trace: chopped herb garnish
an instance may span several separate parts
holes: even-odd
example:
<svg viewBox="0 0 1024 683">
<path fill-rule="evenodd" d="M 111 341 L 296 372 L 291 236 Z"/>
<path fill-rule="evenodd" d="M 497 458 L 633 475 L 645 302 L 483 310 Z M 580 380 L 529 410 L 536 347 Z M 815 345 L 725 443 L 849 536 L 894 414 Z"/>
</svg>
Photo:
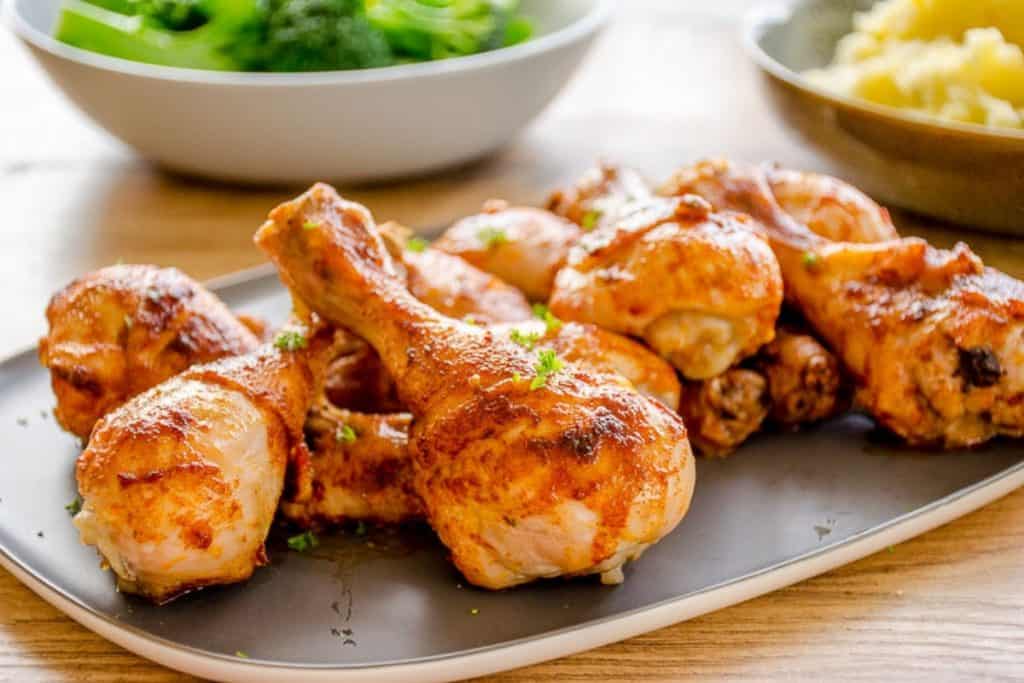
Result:
<svg viewBox="0 0 1024 683">
<path fill-rule="evenodd" d="M 357 439 L 357 433 L 350 425 L 346 424 L 336 429 L 335 438 L 338 443 L 345 443 L 349 444 L 354 443 Z"/>
<path fill-rule="evenodd" d="M 302 226 L 304 230 L 314 230 L 320 227 L 320 223 L 313 221 L 305 221 Z"/>
<path fill-rule="evenodd" d="M 536 390 L 546 385 L 549 378 L 558 372 L 563 368 L 563 364 L 554 351 L 550 349 L 542 349 L 538 351 L 537 361 L 534 368 L 536 374 L 530 385 L 530 390 Z"/>
<path fill-rule="evenodd" d="M 368 528 L 364 521 L 360 520 L 357 524 L 354 531 L 357 536 L 364 536 L 367 534 Z"/>
<path fill-rule="evenodd" d="M 25 427 L 28 425 L 28 419 L 24 417 L 20 417 L 16 419 L 16 423 L 18 426 Z"/>
<path fill-rule="evenodd" d="M 312 531 L 308 530 L 300 534 L 288 538 L 287 543 L 289 548 L 298 552 L 305 552 L 318 546 L 319 542 L 315 534 Z"/>
<path fill-rule="evenodd" d="M 819 257 L 816 253 L 810 252 L 805 252 L 802 256 L 801 261 L 802 265 L 808 270 L 814 271 L 819 266 Z"/>
<path fill-rule="evenodd" d="M 532 332 L 522 333 L 519 329 L 513 328 L 510 333 L 510 340 L 527 350 L 532 351 L 542 336 L 540 332 Z"/>
<path fill-rule="evenodd" d="M 887 550 L 889 553 L 893 553 L 894 552 L 894 548 L 893 546 L 889 546 L 888 545 Z"/>
<path fill-rule="evenodd" d="M 478 608 L 474 608 L 470 609 L 469 613 L 474 616 L 478 615 L 480 611 Z"/>
<path fill-rule="evenodd" d="M 520 371 L 519 373 L 518 371 L 513 374 L 512 378 L 513 382 L 517 383 L 521 381 L 522 377 Z"/>
<path fill-rule="evenodd" d="M 81 498 L 77 497 L 66 505 L 64 507 L 67 512 L 72 516 L 76 515 L 81 511 L 82 507 Z"/>
<path fill-rule="evenodd" d="M 430 242 L 422 237 L 414 236 L 408 239 L 405 246 L 407 250 L 417 253 L 421 253 L 429 246 Z"/>
<path fill-rule="evenodd" d="M 560 329 L 563 323 L 550 310 L 547 306 L 541 303 L 535 303 L 532 308 L 534 315 L 539 319 L 545 322 L 547 328 L 545 332 L 550 333 Z"/>
<path fill-rule="evenodd" d="M 593 209 L 586 212 L 581 219 L 581 225 L 585 231 L 593 230 L 597 225 L 604 213 L 600 210 Z"/>
<path fill-rule="evenodd" d="M 476 326 L 479 324 L 473 315 L 467 315 L 463 320 L 464 323 L 472 326 Z"/>
<path fill-rule="evenodd" d="M 240 650 L 237 650 L 235 654 L 236 657 L 244 659 L 250 659 L 249 655 L 245 652 Z"/>
<path fill-rule="evenodd" d="M 477 237 L 484 246 L 489 249 L 509 242 L 506 231 L 504 229 L 492 227 L 484 227 L 477 232 Z"/>
<path fill-rule="evenodd" d="M 274 346 L 280 350 L 289 351 L 294 351 L 306 348 L 308 342 L 303 333 L 295 330 L 285 330 L 278 334 L 274 342 Z"/>
</svg>

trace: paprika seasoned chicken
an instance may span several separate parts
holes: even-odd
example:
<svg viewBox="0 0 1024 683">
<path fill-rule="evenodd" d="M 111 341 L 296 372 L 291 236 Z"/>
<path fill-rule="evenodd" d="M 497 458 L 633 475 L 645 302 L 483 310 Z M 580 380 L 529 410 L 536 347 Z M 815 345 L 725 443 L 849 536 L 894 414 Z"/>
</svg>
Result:
<svg viewBox="0 0 1024 683">
<path fill-rule="evenodd" d="M 832 417 L 848 407 L 838 359 L 814 337 L 801 330 L 785 325 L 779 327 L 775 339 L 760 350 L 753 362 L 753 367 L 765 377 L 768 391 L 770 421 L 780 427 L 794 429 Z"/>
<path fill-rule="evenodd" d="M 559 272 L 550 302 L 551 311 L 560 318 L 594 323 L 609 330 L 641 338 L 682 372 L 687 379 L 698 380 L 717 376 L 773 339 L 782 299 L 782 281 L 777 261 L 767 243 L 755 233 L 756 225 L 746 216 L 729 212 L 714 212 L 704 199 L 691 195 L 682 198 L 654 199 L 618 223 L 588 233 L 571 252 L 566 266 Z"/>
<path fill-rule="evenodd" d="M 889 213 L 859 190 L 844 182 L 829 176 L 766 165 L 763 170 L 767 184 L 778 206 L 794 220 L 826 239 L 837 241 L 870 243 L 899 238 Z M 659 194 L 666 196 L 700 195 L 717 208 L 745 212 L 749 208 L 743 200 L 731 195 L 723 186 L 721 180 L 730 173 L 733 163 L 721 159 L 704 161 L 679 169 L 659 190 Z"/>
<path fill-rule="evenodd" d="M 346 410 L 322 402 L 310 411 L 305 424 L 306 437 L 310 447 L 313 476 L 311 496 L 301 501 L 283 500 L 281 507 L 282 516 L 303 527 L 333 525 L 352 520 L 361 520 L 395 524 L 425 517 L 424 505 L 413 487 L 414 468 L 408 445 L 411 417 L 408 413 L 370 414 Z"/>
<path fill-rule="evenodd" d="M 756 371 L 734 367 L 710 379 L 684 382 L 679 410 L 687 427 L 690 438 L 695 448 L 701 453 L 708 456 L 724 456 L 733 452 L 761 427 L 769 411 L 770 399 L 767 382 L 764 376 Z"/>
<path fill-rule="evenodd" d="M 415 489 L 424 503 L 428 520 L 450 551 L 456 566 L 476 585 L 498 589 L 545 577 L 599 574 L 609 583 L 622 580 L 622 566 L 672 530 L 688 510 L 694 482 L 694 463 L 682 422 L 674 412 L 622 385 L 621 380 L 582 369 L 546 349 L 530 351 L 490 330 L 444 317 L 407 293 L 367 209 L 342 199 L 333 189 L 320 183 L 298 198 L 274 209 L 255 241 L 272 258 L 293 294 L 334 324 L 348 327 L 372 344 L 396 383 L 399 397 L 415 416 L 409 442 L 415 465 Z"/>
<path fill-rule="evenodd" d="M 599 227 L 612 225 L 639 208 L 653 197 L 654 193 L 641 175 L 632 169 L 614 164 L 602 163 L 584 173 L 574 186 L 554 191 L 547 200 L 547 209 L 588 231 Z"/>
<path fill-rule="evenodd" d="M 493 274 L 522 291 L 526 296 L 535 301 L 546 301 L 550 295 L 555 276 L 564 263 L 571 246 L 577 242 L 583 231 L 578 226 L 549 212 L 534 207 L 510 207 L 503 201 L 493 200 L 487 203 L 480 214 L 462 219 L 449 228 L 434 244 L 437 249 L 460 257 L 479 268 Z"/>
<path fill-rule="evenodd" d="M 446 316 L 484 324 L 525 320 L 533 317 L 530 305 L 522 292 L 496 275 L 476 267 L 464 259 L 430 246 L 411 247 L 411 231 L 395 223 L 388 223 L 381 226 L 382 235 L 404 277 L 408 289 L 412 295 Z"/>
<path fill-rule="evenodd" d="M 311 336 L 292 329 L 287 351 L 271 344 L 248 354 L 193 367 L 139 395 L 100 419 L 77 463 L 76 474 L 83 507 L 74 519 L 83 542 L 96 548 L 116 574 L 119 588 L 160 603 L 197 588 L 246 580 L 266 559 L 264 542 L 284 487 L 288 467 L 298 474 L 293 479 L 297 499 L 306 494 L 309 455 L 301 431 L 308 411 L 319 390 L 318 381 L 333 351 L 334 332 L 324 328 Z"/>
<path fill-rule="evenodd" d="M 742 207 L 765 226 L 785 278 L 787 296 L 822 338 L 834 349 L 857 384 L 856 399 L 875 419 L 910 443 L 954 448 L 979 444 L 998 435 L 1024 436 L 1024 284 L 985 265 L 964 243 L 951 250 L 938 249 L 915 237 L 868 244 L 828 241 L 794 220 L 774 199 L 765 169 L 735 165 L 723 165 L 715 172 L 720 191 L 733 206 Z"/>
<path fill-rule="evenodd" d="M 812 336 L 786 324 L 777 328 L 776 338 L 741 366 L 730 368 L 720 375 L 706 380 L 684 382 L 680 410 L 694 446 L 705 455 L 724 456 L 734 451 L 767 423 L 785 429 L 796 429 L 834 416 L 847 407 L 846 390 L 837 359 Z"/>
<path fill-rule="evenodd" d="M 254 351 L 261 340 L 201 285 L 178 270 L 145 265 L 119 265 L 98 270 L 72 282 L 53 297 L 46 312 L 50 332 L 40 340 L 40 362 L 50 370 L 52 387 L 57 399 L 54 415 L 63 428 L 85 440 L 100 417 L 135 395 L 175 375 L 194 364 Z"/>
<path fill-rule="evenodd" d="M 312 497 L 302 502 L 283 502 L 281 508 L 284 516 L 301 526 L 335 524 L 348 520 L 369 520 L 386 523 L 401 522 L 424 517 L 423 505 L 412 487 L 414 464 L 407 445 L 411 418 L 408 414 L 365 414 L 324 404 L 312 409 L 306 424 L 306 431 L 312 454 Z M 575 323 L 547 323 L 537 320 L 492 326 L 495 335 L 509 339 L 529 351 L 541 348 L 553 350 L 560 359 L 614 378 L 673 409 L 680 404 L 680 384 L 673 369 L 659 357 L 636 342 L 592 326 Z M 365 395 L 359 380 L 368 381 L 371 394 L 380 379 L 351 376 L 347 393 L 352 396 Z"/>
</svg>

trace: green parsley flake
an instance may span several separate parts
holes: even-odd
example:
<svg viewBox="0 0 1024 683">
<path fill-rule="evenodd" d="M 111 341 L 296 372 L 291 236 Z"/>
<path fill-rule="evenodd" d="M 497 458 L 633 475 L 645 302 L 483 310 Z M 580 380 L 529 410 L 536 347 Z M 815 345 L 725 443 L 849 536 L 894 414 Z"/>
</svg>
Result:
<svg viewBox="0 0 1024 683">
<path fill-rule="evenodd" d="M 550 349 L 540 349 L 537 355 L 537 362 L 534 367 L 536 374 L 530 385 L 531 391 L 545 386 L 549 378 L 558 372 L 563 368 L 563 364 L 554 351 Z"/>
<path fill-rule="evenodd" d="M 478 323 L 474 316 L 468 314 L 463 320 L 464 323 L 473 326 L 478 326 Z"/>
<path fill-rule="evenodd" d="M 346 424 L 336 429 L 335 438 L 338 443 L 344 443 L 349 444 L 354 443 L 357 439 L 357 433 L 350 425 Z"/>
<path fill-rule="evenodd" d="M 361 536 L 366 536 L 368 529 L 367 525 L 364 521 L 360 520 L 357 524 L 354 531 L 356 535 Z"/>
<path fill-rule="evenodd" d="M 317 547 L 319 542 L 315 534 L 312 531 L 308 530 L 300 534 L 290 537 L 287 541 L 288 547 L 293 550 L 299 552 L 305 552 Z"/>
<path fill-rule="evenodd" d="M 274 342 L 274 346 L 280 350 L 293 352 L 307 347 L 308 342 L 303 333 L 295 330 L 286 330 L 279 333 Z"/>
<path fill-rule="evenodd" d="M 545 322 L 547 328 L 545 333 L 550 333 L 556 331 L 562 327 L 562 321 L 555 316 L 545 304 L 537 303 L 532 306 L 534 316 Z"/>
<path fill-rule="evenodd" d="M 302 226 L 304 230 L 314 230 L 320 227 L 320 223 L 313 221 L 305 221 Z"/>
<path fill-rule="evenodd" d="M 245 652 L 240 650 L 237 650 L 235 654 L 236 657 L 244 659 L 250 659 L 249 655 Z"/>
<path fill-rule="evenodd" d="M 532 351 L 542 336 L 539 332 L 534 332 L 522 333 L 519 329 L 513 328 L 510 333 L 510 340 L 528 351 Z"/>
<path fill-rule="evenodd" d="M 64 507 L 67 512 L 72 516 L 76 515 L 81 511 L 82 507 L 82 502 L 80 498 L 81 497 L 77 497 L 66 505 Z"/>
<path fill-rule="evenodd" d="M 820 258 L 816 253 L 810 252 L 805 252 L 802 256 L 801 261 L 802 265 L 808 270 L 811 271 L 815 270 L 819 265 Z"/>
<path fill-rule="evenodd" d="M 479 614 L 480 610 L 477 608 L 473 608 L 469 610 L 470 615 L 475 616 Z"/>
<path fill-rule="evenodd" d="M 507 243 L 509 240 L 506 232 L 504 229 L 492 227 L 484 227 L 477 232 L 477 239 L 488 249 Z"/>
<path fill-rule="evenodd" d="M 516 383 L 520 382 L 522 378 L 521 373 L 517 371 L 513 374 L 512 379 L 514 383 Z"/>
<path fill-rule="evenodd" d="M 418 236 L 414 236 L 407 240 L 405 247 L 408 251 L 420 253 L 426 250 L 430 243 L 428 240 Z"/>
<path fill-rule="evenodd" d="M 603 212 L 599 210 L 593 209 L 586 212 L 581 219 L 581 227 L 587 231 L 593 230 L 597 225 L 603 214 Z"/>
</svg>

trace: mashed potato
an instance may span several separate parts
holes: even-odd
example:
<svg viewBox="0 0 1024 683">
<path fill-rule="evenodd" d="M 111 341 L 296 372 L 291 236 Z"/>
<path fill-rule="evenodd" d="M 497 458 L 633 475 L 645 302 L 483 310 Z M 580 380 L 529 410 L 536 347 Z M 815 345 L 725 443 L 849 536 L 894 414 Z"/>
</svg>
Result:
<svg viewBox="0 0 1024 683">
<path fill-rule="evenodd" d="M 832 91 L 891 106 L 925 112 L 946 120 L 975 123 L 995 127 L 1024 128 L 1024 0 L 887 0 L 855 18 L 855 31 L 841 39 L 832 65 L 825 69 L 809 71 L 807 77 L 813 82 Z"/>
</svg>

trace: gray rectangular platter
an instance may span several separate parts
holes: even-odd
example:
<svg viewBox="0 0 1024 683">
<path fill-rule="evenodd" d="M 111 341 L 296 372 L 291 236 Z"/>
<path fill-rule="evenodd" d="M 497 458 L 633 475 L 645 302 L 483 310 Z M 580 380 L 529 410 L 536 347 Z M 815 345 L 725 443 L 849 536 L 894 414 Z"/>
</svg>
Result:
<svg viewBox="0 0 1024 683">
<path fill-rule="evenodd" d="M 137 652 L 197 674 L 241 680 L 420 680 L 453 678 L 513 667 L 591 647 L 728 605 L 852 560 L 954 518 L 1020 485 L 1024 479 L 1024 444 L 1004 440 L 972 452 L 922 453 L 900 448 L 876 432 L 867 418 L 853 414 L 800 434 L 761 434 L 727 460 L 700 459 L 693 508 L 677 530 L 627 569 L 625 584 L 608 588 L 591 579 L 546 582 L 503 592 L 485 592 L 465 585 L 428 528 L 376 529 L 362 536 L 350 531 L 324 537 L 322 546 L 308 555 L 286 551 L 281 529 L 270 540 L 271 563 L 246 584 L 201 592 L 160 608 L 117 593 L 92 548 L 82 547 L 64 506 L 76 496 L 72 465 L 80 447 L 47 415 L 54 399 L 33 350 L 0 363 L 0 429 L 7 457 L 0 486 L 0 561 L 42 596 L 95 630 Z M 289 301 L 274 277 L 265 270 L 221 285 L 218 292 L 233 309 L 278 321 L 284 318 Z"/>
</svg>

